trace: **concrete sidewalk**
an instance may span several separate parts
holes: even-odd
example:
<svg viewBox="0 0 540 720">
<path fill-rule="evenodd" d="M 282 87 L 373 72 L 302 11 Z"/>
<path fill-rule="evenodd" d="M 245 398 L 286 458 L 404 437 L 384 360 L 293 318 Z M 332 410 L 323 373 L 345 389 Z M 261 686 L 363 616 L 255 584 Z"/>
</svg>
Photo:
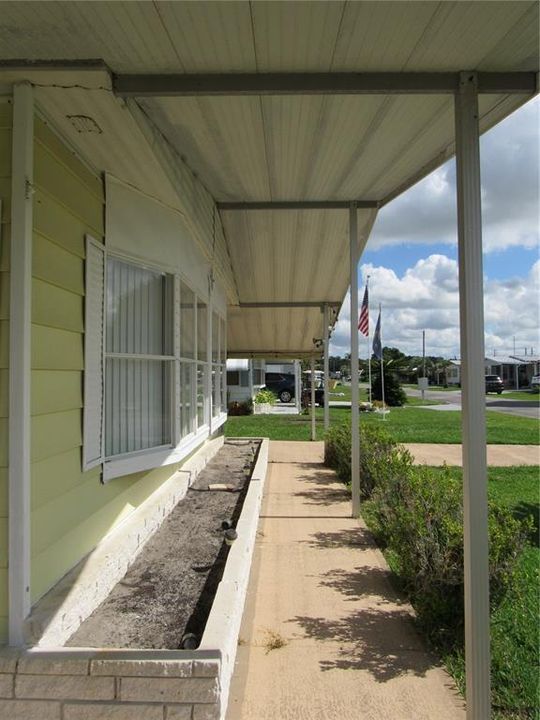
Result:
<svg viewBox="0 0 540 720">
<path fill-rule="evenodd" d="M 350 501 L 342 483 L 336 482 L 334 473 L 322 466 L 323 443 L 295 442 L 271 442 L 270 463 L 254 561 L 240 637 L 235 674 L 229 702 L 228 720 L 434 720 L 464 720 L 463 702 L 445 671 L 427 650 L 411 623 L 411 608 L 391 587 L 387 565 L 362 523 L 350 517 Z"/>
<path fill-rule="evenodd" d="M 540 446 L 528 445 L 487 445 L 487 465 L 492 466 L 540 465 Z M 462 467 L 462 446 L 458 444 L 410 444 L 404 445 L 411 452 L 416 464 L 439 466 L 444 464 Z"/>
</svg>

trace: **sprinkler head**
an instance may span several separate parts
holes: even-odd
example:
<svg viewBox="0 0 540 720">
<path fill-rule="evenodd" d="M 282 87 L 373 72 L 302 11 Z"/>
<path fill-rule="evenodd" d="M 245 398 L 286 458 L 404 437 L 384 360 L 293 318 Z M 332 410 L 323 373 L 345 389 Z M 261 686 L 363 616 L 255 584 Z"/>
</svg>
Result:
<svg viewBox="0 0 540 720">
<path fill-rule="evenodd" d="M 225 538 L 225 543 L 230 546 L 234 543 L 238 536 L 238 534 L 236 530 L 232 528 L 225 530 L 224 536 Z"/>
<path fill-rule="evenodd" d="M 181 649 L 196 649 L 199 643 L 197 636 L 193 633 L 187 633 L 182 637 L 181 644 Z"/>
<path fill-rule="evenodd" d="M 223 530 L 229 530 L 232 526 L 232 524 L 230 520 L 223 520 L 221 524 L 222 531 Z"/>
</svg>

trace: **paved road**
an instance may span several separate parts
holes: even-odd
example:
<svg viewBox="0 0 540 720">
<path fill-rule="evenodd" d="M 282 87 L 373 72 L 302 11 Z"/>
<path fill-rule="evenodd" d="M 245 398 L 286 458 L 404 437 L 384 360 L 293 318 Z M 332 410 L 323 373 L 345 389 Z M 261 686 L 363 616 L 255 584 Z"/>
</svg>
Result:
<svg viewBox="0 0 540 720">
<path fill-rule="evenodd" d="M 501 396 L 490 396 L 486 397 L 486 408 L 495 411 L 540 420 L 540 404 L 535 400 L 528 401 L 524 400 L 504 400 L 504 394 Z M 461 391 L 443 391 L 429 390 L 425 393 L 426 399 L 444 402 L 454 406 L 456 410 L 461 410 Z M 413 397 L 421 397 L 421 390 L 407 388 L 406 393 Z"/>
</svg>

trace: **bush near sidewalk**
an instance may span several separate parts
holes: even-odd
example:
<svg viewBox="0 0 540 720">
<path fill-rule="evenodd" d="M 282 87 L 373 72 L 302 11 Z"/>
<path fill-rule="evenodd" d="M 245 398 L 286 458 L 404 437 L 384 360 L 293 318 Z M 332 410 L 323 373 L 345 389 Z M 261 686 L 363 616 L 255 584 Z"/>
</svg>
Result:
<svg viewBox="0 0 540 720">
<path fill-rule="evenodd" d="M 363 499 L 362 514 L 385 553 L 391 567 L 415 608 L 420 626 L 442 655 L 446 655 L 451 670 L 461 666 L 452 662 L 452 658 L 463 654 L 463 522 L 461 482 L 450 469 L 414 466 L 409 452 L 377 428 L 360 427 L 361 482 Z M 512 598 L 517 587 L 515 570 L 518 566 L 531 529 L 532 520 L 515 518 L 510 509 L 497 502 L 489 502 L 490 549 L 489 553 L 490 597 L 492 613 Z M 348 426 L 336 426 L 328 432 L 325 439 L 325 462 L 336 470 L 341 480 L 350 484 L 350 461 L 351 435 Z M 494 698 L 512 697 L 509 673 L 500 671 L 494 651 L 493 676 Z M 516 667 L 514 673 L 527 673 L 527 668 Z"/>
</svg>

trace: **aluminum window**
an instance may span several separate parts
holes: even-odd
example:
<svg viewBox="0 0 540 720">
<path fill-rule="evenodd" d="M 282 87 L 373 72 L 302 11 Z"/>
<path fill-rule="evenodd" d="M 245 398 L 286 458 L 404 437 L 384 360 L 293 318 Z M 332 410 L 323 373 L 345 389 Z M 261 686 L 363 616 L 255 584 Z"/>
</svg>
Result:
<svg viewBox="0 0 540 720">
<path fill-rule="evenodd" d="M 105 373 L 105 458 L 171 444 L 172 440 L 171 401 L 171 385 L 174 369 L 173 328 L 173 299 L 174 277 L 164 273 L 132 264 L 116 258 L 108 258 L 106 278 L 107 296 L 106 312 Z"/>
<path fill-rule="evenodd" d="M 102 464 L 104 481 L 139 470 L 179 461 L 193 450 L 209 433 L 223 422 L 225 378 L 221 339 L 225 326 L 224 320 L 177 275 L 127 258 L 105 253 L 104 248 L 89 237 L 87 243 L 87 299 L 85 311 L 85 396 L 83 469 Z"/>
</svg>

